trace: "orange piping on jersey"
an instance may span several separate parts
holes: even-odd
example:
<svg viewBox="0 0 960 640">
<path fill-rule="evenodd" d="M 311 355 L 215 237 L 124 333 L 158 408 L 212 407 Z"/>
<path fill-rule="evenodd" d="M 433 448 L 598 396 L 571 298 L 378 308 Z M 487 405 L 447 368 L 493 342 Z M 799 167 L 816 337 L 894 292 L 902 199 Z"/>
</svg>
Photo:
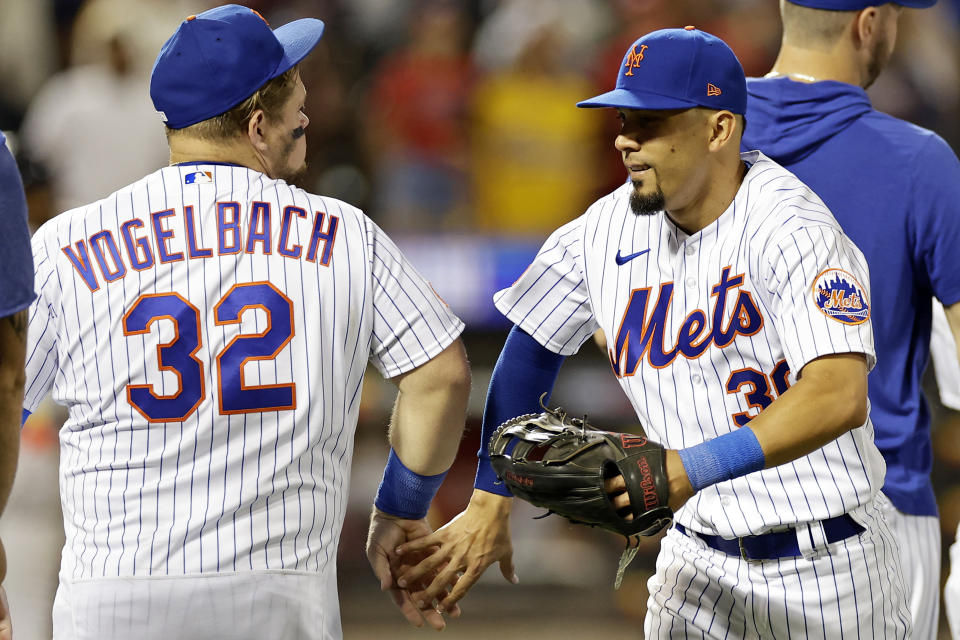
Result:
<svg viewBox="0 0 960 640">
<path fill-rule="evenodd" d="M 721 349 L 733 342 L 737 335 L 751 336 L 757 333 L 763 328 L 763 317 L 750 292 L 740 290 L 734 304 L 734 311 L 726 329 L 722 328 L 728 292 L 732 289 L 741 287 L 744 281 L 744 273 L 730 277 L 731 266 L 722 269 L 719 283 L 711 287 L 711 297 L 715 298 L 711 325 L 703 340 L 696 342 L 706 328 L 707 313 L 697 308 L 687 315 L 678 332 L 676 346 L 668 350 L 664 349 L 663 338 L 674 291 L 674 282 L 661 283 L 656 304 L 648 316 L 647 310 L 652 289 L 648 287 L 632 290 L 614 341 L 614 349 L 608 349 L 608 356 L 617 377 L 628 377 L 635 374 L 644 357 L 652 368 L 660 369 L 669 366 L 679 354 L 690 360 L 701 357 L 713 342 Z"/>
<path fill-rule="evenodd" d="M 160 371 L 170 371 L 176 376 L 178 387 L 175 393 L 162 396 L 155 394 L 152 384 L 128 384 L 126 388 L 127 402 L 150 423 L 181 422 L 193 414 L 205 398 L 205 379 L 203 362 L 195 356 L 202 346 L 202 333 L 200 327 L 200 314 L 198 309 L 187 300 L 175 292 L 161 294 L 141 294 L 122 318 L 123 336 L 139 335 L 149 333 L 151 325 L 159 319 L 168 319 L 173 323 L 174 337 L 170 342 L 156 344 L 157 364 Z M 132 311 L 136 308 L 139 301 L 144 298 L 164 297 L 175 296 L 192 309 L 196 317 L 197 334 L 195 348 L 187 355 L 198 364 L 200 375 L 200 391 L 198 400 L 184 414 L 175 417 L 156 419 L 149 416 L 133 401 L 132 390 L 142 388 L 147 390 L 151 396 L 158 400 L 177 398 L 183 391 L 182 377 L 179 371 L 174 367 L 163 364 L 162 350 L 180 341 L 180 328 L 178 320 L 172 315 L 160 315 L 152 316 L 143 329 L 127 331 L 127 319 Z"/>
<path fill-rule="evenodd" d="M 292 206 L 288 206 L 284 208 L 282 215 L 281 230 L 278 247 L 278 253 L 285 257 L 295 259 L 299 258 L 302 252 L 302 246 L 294 243 L 293 247 L 288 247 L 289 235 L 293 215 L 295 214 L 298 218 L 306 218 L 306 212 L 303 208 Z"/>
<path fill-rule="evenodd" d="M 182 261 L 185 255 L 181 252 L 171 252 L 167 243 L 175 239 L 174 230 L 163 227 L 163 219 L 176 214 L 173 208 L 155 212 L 150 214 L 157 251 L 158 262 L 162 264 Z"/>
<path fill-rule="evenodd" d="M 296 409 L 296 382 L 267 385 L 247 385 L 245 379 L 245 367 L 250 361 L 273 360 L 290 342 L 295 334 L 293 302 L 270 282 L 259 281 L 248 283 L 240 283 L 233 285 L 214 307 L 215 325 L 222 326 L 241 323 L 242 317 L 247 310 L 259 308 L 266 314 L 267 326 L 261 333 L 237 334 L 216 356 L 217 367 L 218 401 L 220 413 L 226 415 Z M 220 308 L 224 301 L 228 299 L 232 292 L 239 287 L 247 287 L 257 285 L 264 285 L 270 287 L 289 304 L 290 330 L 286 338 L 272 353 L 245 357 L 239 365 L 240 387 L 242 391 L 290 388 L 292 401 L 289 405 L 261 406 L 250 409 L 225 409 L 223 405 L 222 358 L 238 340 L 265 337 L 273 328 L 273 320 L 271 310 L 263 304 L 244 305 L 237 312 L 236 317 L 220 318 Z"/>
<path fill-rule="evenodd" d="M 119 248 L 112 234 L 109 230 L 103 230 L 90 237 L 90 247 L 99 266 L 101 274 L 106 282 L 112 282 L 125 276 L 127 271 L 126 266 L 123 262 L 120 255 Z M 105 242 L 116 267 L 116 271 L 111 271 L 107 263 L 105 254 L 101 245 Z"/>
<path fill-rule="evenodd" d="M 261 243 L 262 251 L 262 255 L 270 255 L 272 251 L 271 236 L 272 238 L 272 223 L 271 208 L 269 203 L 260 201 L 254 201 L 251 206 L 249 226 L 247 236 L 245 252 L 249 254 L 255 253 L 254 248 L 257 242 Z M 261 228 L 260 223 L 261 219 L 263 223 Z"/>
<path fill-rule="evenodd" d="M 92 293 L 97 291 L 100 286 L 93 269 L 89 256 L 86 244 L 84 240 L 79 240 L 75 243 L 76 251 L 68 245 L 61 248 L 62 252 L 66 255 L 77 272 L 88 287 Z"/>
</svg>

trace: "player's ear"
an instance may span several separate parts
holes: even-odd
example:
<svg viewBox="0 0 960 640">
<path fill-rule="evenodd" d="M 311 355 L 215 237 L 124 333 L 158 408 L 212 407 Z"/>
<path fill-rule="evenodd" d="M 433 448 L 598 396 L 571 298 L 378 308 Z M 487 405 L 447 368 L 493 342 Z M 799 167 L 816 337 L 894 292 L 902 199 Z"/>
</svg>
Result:
<svg viewBox="0 0 960 640">
<path fill-rule="evenodd" d="M 739 134 L 740 128 L 736 116 L 730 111 L 723 110 L 710 112 L 708 119 L 710 134 L 708 145 L 709 151 L 714 152 L 719 150 L 729 144 L 734 143 L 739 147 Z"/>
<path fill-rule="evenodd" d="M 853 39 L 856 48 L 861 50 L 867 47 L 872 42 L 881 26 L 879 18 L 880 18 L 878 7 L 870 6 L 858 12 L 852 23 Z"/>
<path fill-rule="evenodd" d="M 246 133 L 249 140 L 255 149 L 261 153 L 267 150 L 266 138 L 264 133 L 265 113 L 262 109 L 256 109 L 249 119 Z"/>
</svg>

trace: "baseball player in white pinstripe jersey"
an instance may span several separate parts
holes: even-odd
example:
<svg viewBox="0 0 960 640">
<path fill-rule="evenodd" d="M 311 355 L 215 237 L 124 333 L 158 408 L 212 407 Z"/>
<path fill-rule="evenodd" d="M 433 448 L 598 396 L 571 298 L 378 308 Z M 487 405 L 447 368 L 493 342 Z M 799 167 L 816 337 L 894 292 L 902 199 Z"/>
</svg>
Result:
<svg viewBox="0 0 960 640">
<path fill-rule="evenodd" d="M 611 366 L 649 435 L 668 449 L 666 465 L 676 523 L 664 538 L 649 592 L 646 638 L 767 638 L 908 637 L 911 627 L 896 550 L 876 496 L 883 479 L 884 463 L 873 441 L 866 392 L 866 374 L 874 362 L 867 269 L 863 258 L 818 197 L 790 173 L 758 152 L 738 153 L 747 93 L 742 68 L 731 50 L 718 38 L 689 27 L 654 32 L 637 40 L 624 57 L 615 89 L 578 106 L 616 108 L 623 127 L 616 141 L 631 180 L 552 234 L 518 282 L 495 296 L 496 305 L 515 325 L 501 354 L 488 395 L 484 433 L 511 416 L 536 411 L 538 395 L 551 390 L 559 366 L 600 328 L 606 332 Z M 466 572 L 440 606 L 451 606 L 493 558 L 510 558 L 506 519 L 508 496 L 493 479 L 484 447 L 476 487 L 487 508 L 470 505 L 461 518 L 424 539 L 405 544 L 401 552 L 438 545 L 434 555 L 398 577 L 408 581 L 447 563 L 426 593 L 413 596 L 426 602 L 456 577 L 450 571 Z M 616 506 L 629 505 L 620 476 L 608 484 Z"/>
<path fill-rule="evenodd" d="M 166 123 L 172 164 L 98 201 L 59 215 L 37 231 L 33 241 L 39 299 L 31 306 L 25 408 L 32 411 L 48 390 L 70 413 L 60 433 L 62 497 L 66 537 L 54 614 L 54 636 L 59 638 L 340 638 L 335 556 L 344 516 L 362 380 L 368 360 L 400 388 L 392 423 L 392 449 L 372 518 L 368 554 L 375 572 L 411 623 L 444 627 L 441 615 L 417 612 L 406 592 L 393 586 L 388 563 L 396 544 L 430 532 L 423 516 L 458 447 L 469 390 L 469 369 L 458 336 L 464 327 L 380 229 L 360 211 L 338 200 L 309 193 L 290 184 L 305 164 L 305 91 L 296 66 L 320 40 L 324 25 L 317 19 L 296 20 L 273 31 L 259 13 L 231 4 L 186 19 L 160 52 L 151 79 L 151 96 Z"/>
</svg>

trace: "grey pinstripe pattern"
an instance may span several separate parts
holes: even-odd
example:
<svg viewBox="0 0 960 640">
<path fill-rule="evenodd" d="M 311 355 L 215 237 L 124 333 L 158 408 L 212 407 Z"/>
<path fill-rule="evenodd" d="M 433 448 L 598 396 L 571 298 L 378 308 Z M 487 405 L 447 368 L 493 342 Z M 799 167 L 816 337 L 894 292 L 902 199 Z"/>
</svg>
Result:
<svg viewBox="0 0 960 640">
<path fill-rule="evenodd" d="M 463 326 L 381 230 L 357 209 L 335 200 L 313 195 L 240 166 L 209 165 L 165 168 L 97 203 L 60 215 L 35 234 L 36 282 L 41 294 L 32 307 L 25 407 L 34 410 L 47 391 L 70 411 L 62 431 L 61 486 L 67 536 L 61 575 L 70 580 L 123 576 L 172 576 L 231 570 L 275 570 L 332 572 L 344 511 L 361 382 L 368 359 L 387 377 L 412 369 L 439 353 L 461 333 Z M 235 286 L 265 280 L 293 302 L 293 336 L 275 357 L 244 365 L 245 385 L 296 384 L 296 409 L 224 415 L 218 409 L 217 357 L 237 335 L 257 334 L 268 329 L 266 311 L 249 307 L 235 325 L 216 324 L 212 308 Z M 178 376 L 158 368 L 157 345 L 175 340 L 173 322 L 158 319 L 145 335 L 123 335 L 123 316 L 141 294 L 166 294 L 175 292 L 199 310 L 200 348 L 195 355 L 203 365 L 206 392 L 196 410 L 181 422 L 150 422 L 126 400 L 127 384 L 149 384 L 159 397 L 178 389 Z M 127 275 L 108 284 L 90 252 L 97 287 L 94 292 L 61 250 L 104 230 L 113 233 Z M 216 202 L 239 202 L 242 251 L 218 256 Z M 149 240 L 154 264 L 141 270 L 132 269 L 120 230 L 121 224 L 136 217 L 144 222 L 132 235 Z M 245 251 L 251 204 L 254 200 L 270 204 L 269 253 L 259 241 L 251 254 Z M 328 265 L 306 260 L 316 217 L 323 216 L 323 232 L 335 216 L 338 224 Z M 160 223 L 174 234 L 166 243 L 168 254 L 183 253 L 185 259 L 161 263 L 149 214 L 169 209 L 175 212 Z M 305 209 L 307 218 L 293 217 L 287 244 L 303 246 L 300 258 L 285 257 L 278 252 L 283 209 L 290 204 Z M 192 206 L 197 250 L 211 249 L 214 255 L 191 259 L 184 210 Z M 212 171 L 210 184 L 184 184 L 184 174 L 200 170 Z M 111 251 L 105 251 L 107 266 L 113 269 Z"/>
<path fill-rule="evenodd" d="M 938 637 L 939 621 L 939 603 L 941 555 L 941 535 L 939 519 L 932 516 L 915 516 L 900 512 L 883 496 L 883 513 L 889 525 L 901 562 L 906 596 L 913 622 L 913 639 L 918 640 L 934 640 Z"/>
<path fill-rule="evenodd" d="M 951 570 L 944 587 L 944 607 L 951 631 L 951 635 L 954 640 L 960 640 L 960 574 L 957 569 L 960 565 L 960 524 L 958 524 L 955 539 L 949 549 Z"/>
<path fill-rule="evenodd" d="M 702 542 L 672 528 L 663 540 L 656 573 L 649 581 L 648 613 L 644 623 L 646 640 L 700 638 L 712 640 L 731 639 L 832 639 L 842 637 L 889 640 L 920 637 L 912 634 L 908 604 L 903 594 L 897 547 L 877 500 L 853 513 L 867 528 L 867 532 L 827 546 L 819 557 L 757 561 L 747 561 L 711 549 Z"/>
</svg>

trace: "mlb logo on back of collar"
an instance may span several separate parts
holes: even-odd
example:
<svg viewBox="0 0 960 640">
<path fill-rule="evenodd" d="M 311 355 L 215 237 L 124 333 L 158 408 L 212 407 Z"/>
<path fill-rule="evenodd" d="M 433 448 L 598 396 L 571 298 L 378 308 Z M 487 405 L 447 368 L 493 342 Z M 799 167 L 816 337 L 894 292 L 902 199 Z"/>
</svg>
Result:
<svg viewBox="0 0 960 640">
<path fill-rule="evenodd" d="M 212 172 L 208 171 L 198 171 L 196 172 L 189 173 L 184 176 L 184 184 L 209 184 L 213 182 L 212 176 Z"/>
</svg>

